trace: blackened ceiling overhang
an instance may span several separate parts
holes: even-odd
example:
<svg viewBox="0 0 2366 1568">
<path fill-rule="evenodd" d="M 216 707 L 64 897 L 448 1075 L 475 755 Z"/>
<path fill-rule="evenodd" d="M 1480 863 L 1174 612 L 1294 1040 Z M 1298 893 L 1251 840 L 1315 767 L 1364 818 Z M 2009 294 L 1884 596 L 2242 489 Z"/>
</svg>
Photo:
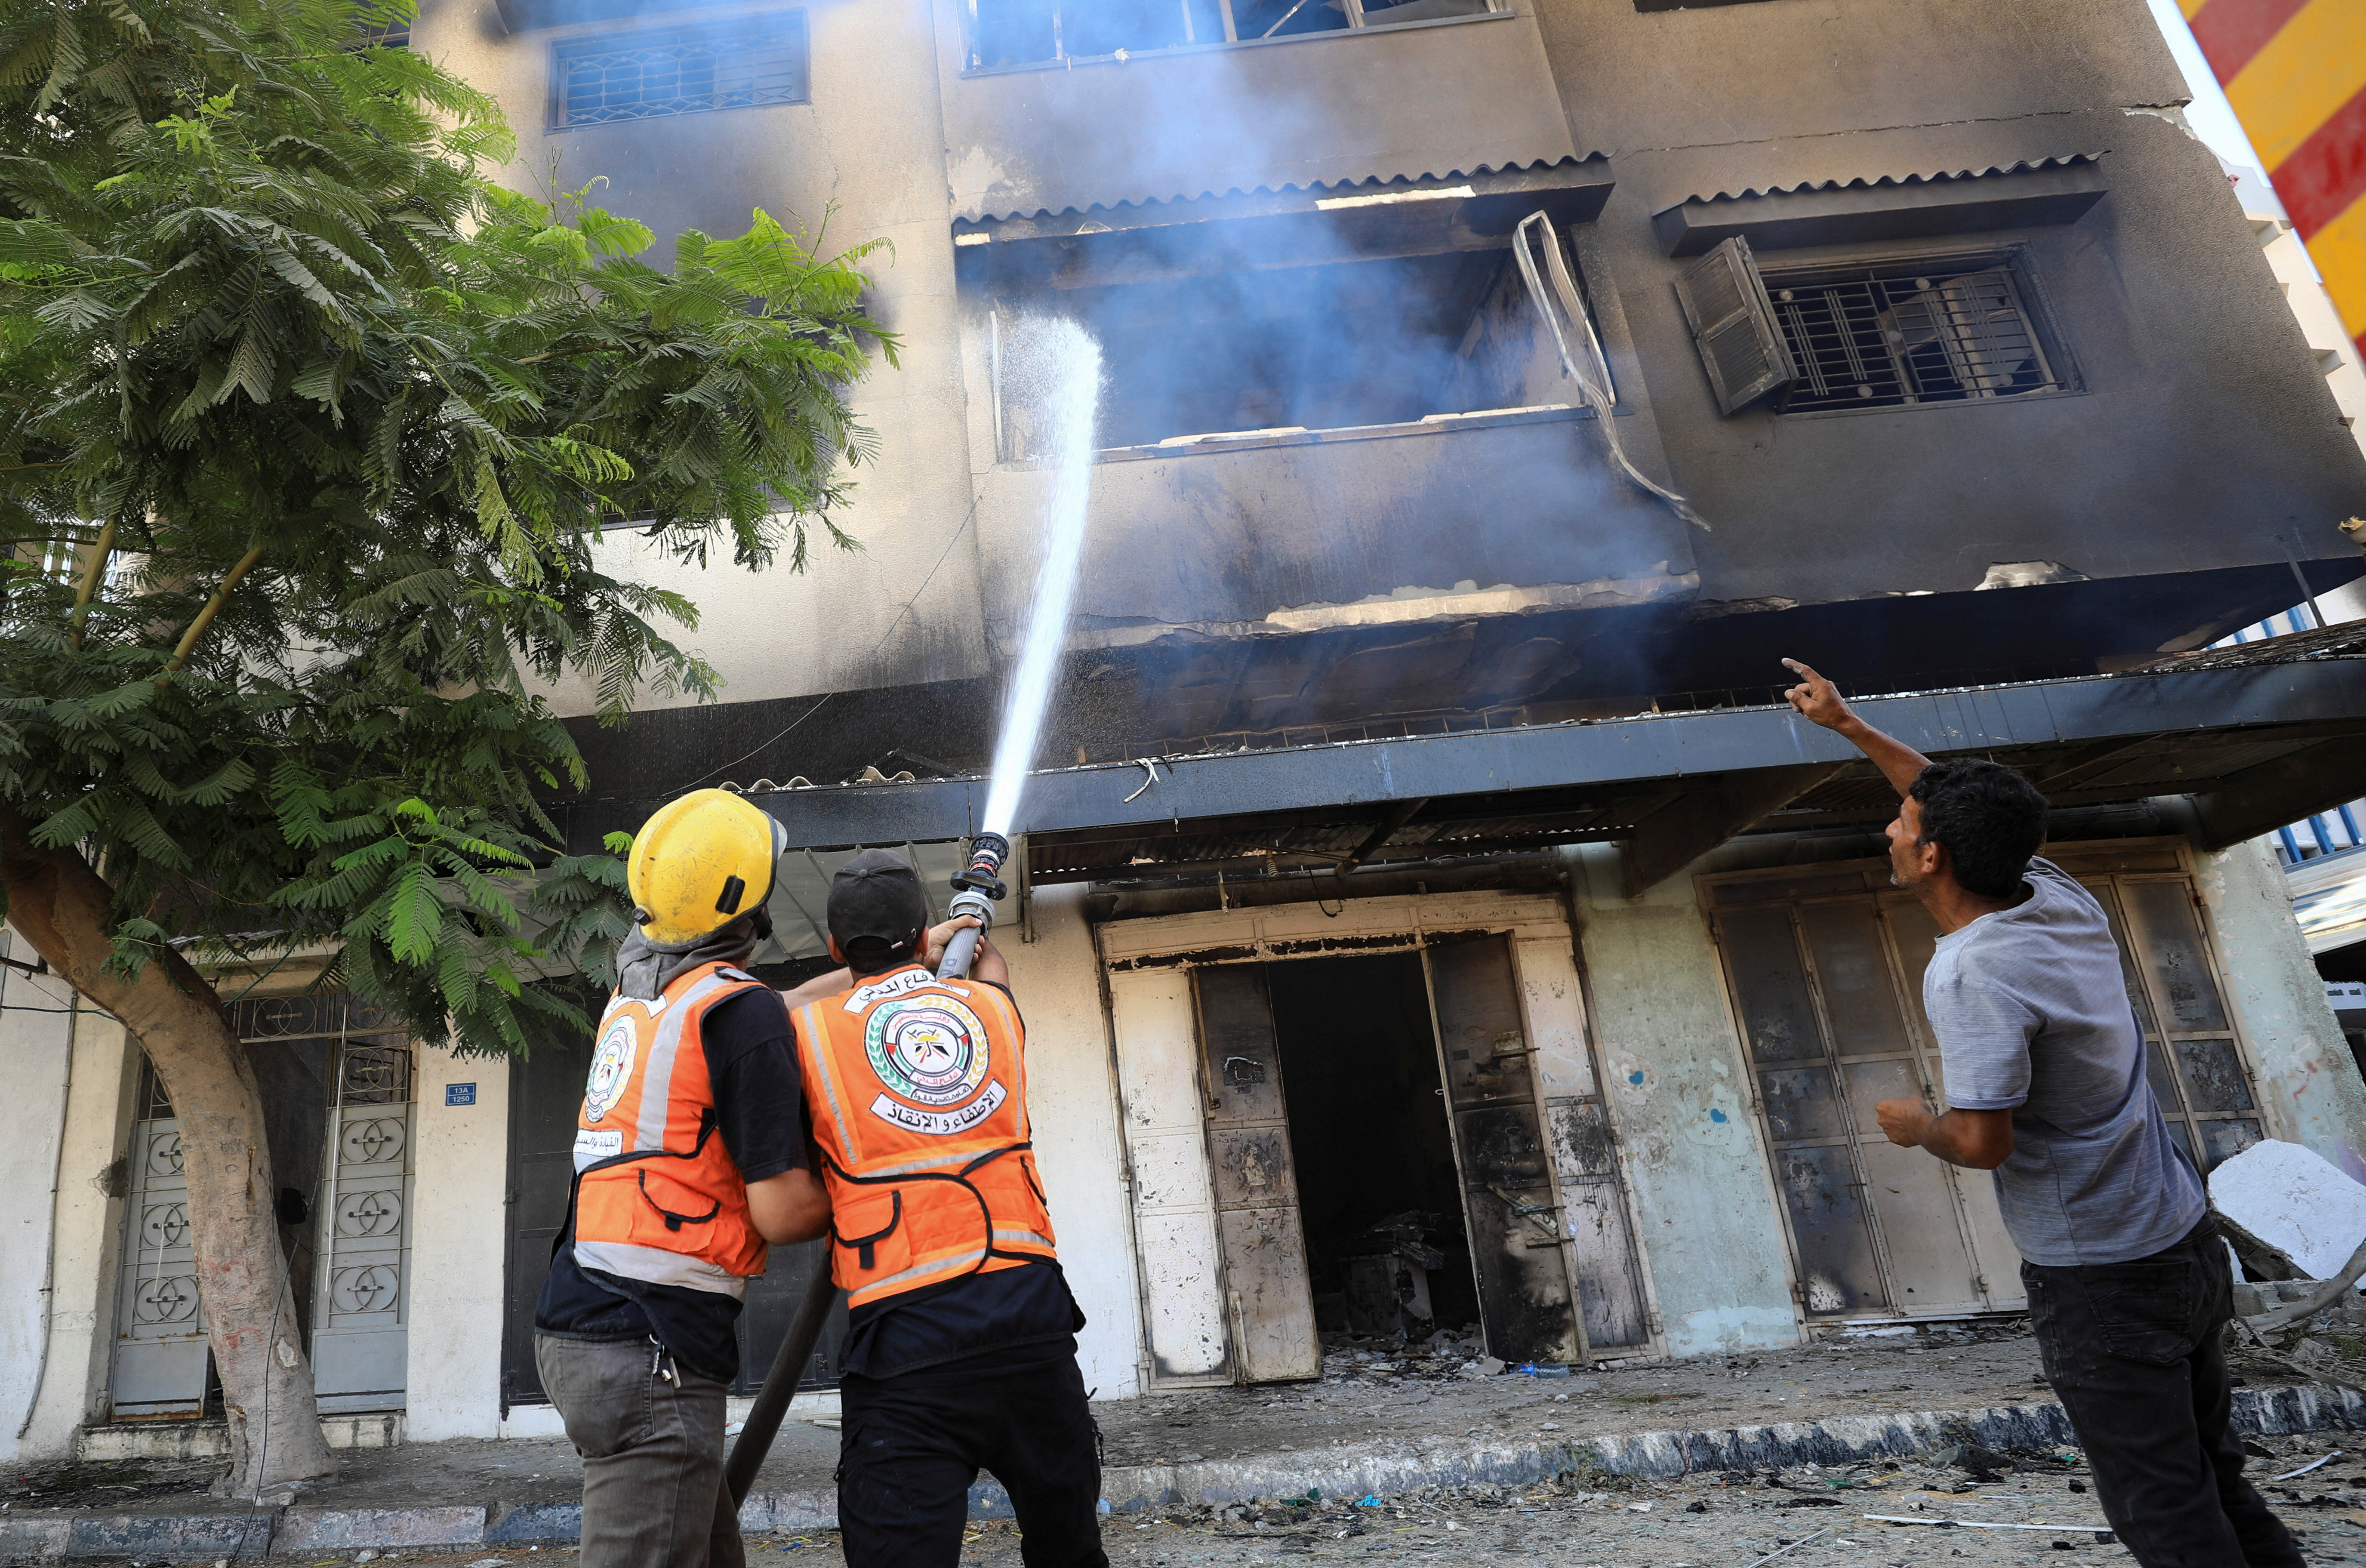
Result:
<svg viewBox="0 0 2366 1568">
<path fill-rule="evenodd" d="M 1783 607 L 1763 604 L 1541 608 L 1483 614 L 1462 599 L 1396 601 L 1356 611 L 1404 616 L 1315 627 L 1084 624 L 1074 633 L 1040 751 L 1047 761 L 1130 764 L 1133 758 L 1297 749 L 1669 713 L 1762 706 L 1777 699 L 1786 656 L 1808 660 L 1858 695 L 2073 678 L 2140 665 L 2283 608 L 2293 597 L 2290 569 L 2282 563 L 2236 574 L 2177 574 Z M 1002 682 L 982 675 L 905 685 L 647 710 L 618 728 L 585 716 L 569 721 L 592 780 L 592 810 L 607 813 L 709 784 L 748 786 L 800 776 L 828 785 L 875 768 L 947 778 L 982 770 L 993 748 Z M 2318 592 L 2357 574 L 2355 562 L 2311 565 Z"/>
<path fill-rule="evenodd" d="M 1026 807 L 1029 875 L 1037 881 L 1124 881 L 1224 870 L 1343 875 L 1359 867 L 1518 852 L 1576 840 L 1622 840 L 1638 891 L 1739 832 L 1862 826 L 1886 819 L 1895 802 L 1851 746 L 1781 707 L 1758 706 L 1049 770 L 1031 781 Z M 2366 626 L 2202 656 L 2191 668 L 1865 698 L 1858 705 L 1867 720 L 1931 755 L 1983 755 L 2026 769 L 2060 808 L 2179 794 L 2191 796 L 2204 843 L 2229 844 L 2343 798 L 2366 770 Z M 984 779 L 954 778 L 752 794 L 801 847 L 940 840 L 970 835 L 984 804 Z M 570 813 L 578 843 L 637 823 L 653 802 L 587 802 Z"/>
</svg>

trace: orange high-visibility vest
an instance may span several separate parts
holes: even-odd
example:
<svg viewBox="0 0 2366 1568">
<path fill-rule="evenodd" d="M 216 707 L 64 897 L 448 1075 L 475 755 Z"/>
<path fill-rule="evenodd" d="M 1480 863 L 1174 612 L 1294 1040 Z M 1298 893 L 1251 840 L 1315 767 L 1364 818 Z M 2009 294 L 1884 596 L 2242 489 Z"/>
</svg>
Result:
<svg viewBox="0 0 2366 1568">
<path fill-rule="evenodd" d="M 575 1141 L 574 1246 L 579 1265 L 622 1277 L 744 1297 L 746 1278 L 764 1272 L 767 1247 L 750 1218 L 744 1179 L 719 1134 L 700 1024 L 715 1005 L 762 983 L 739 970 L 718 963 L 699 965 L 676 977 L 654 1001 L 614 996 L 603 1015 Z"/>
<path fill-rule="evenodd" d="M 832 1206 L 833 1276 L 855 1307 L 966 1275 L 1054 1259 L 1053 1230 L 1031 1156 L 1023 1066 L 1024 1030 L 1016 1009 L 999 987 L 970 980 L 940 980 L 915 964 L 798 1010 L 795 1028 L 801 1071 Z"/>
</svg>

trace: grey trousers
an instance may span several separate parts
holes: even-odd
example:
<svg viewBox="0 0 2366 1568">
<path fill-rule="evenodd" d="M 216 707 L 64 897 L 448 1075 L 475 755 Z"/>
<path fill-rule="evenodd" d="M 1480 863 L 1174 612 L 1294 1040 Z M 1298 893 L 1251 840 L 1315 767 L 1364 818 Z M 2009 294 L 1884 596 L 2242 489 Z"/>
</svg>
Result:
<svg viewBox="0 0 2366 1568">
<path fill-rule="evenodd" d="M 726 1386 L 677 1368 L 678 1385 L 653 1371 L 651 1341 L 580 1341 L 536 1334 L 535 1359 L 543 1386 L 564 1419 L 567 1436 L 584 1459 L 581 1568 L 745 1568 L 737 1515 L 724 1483 Z"/>
</svg>

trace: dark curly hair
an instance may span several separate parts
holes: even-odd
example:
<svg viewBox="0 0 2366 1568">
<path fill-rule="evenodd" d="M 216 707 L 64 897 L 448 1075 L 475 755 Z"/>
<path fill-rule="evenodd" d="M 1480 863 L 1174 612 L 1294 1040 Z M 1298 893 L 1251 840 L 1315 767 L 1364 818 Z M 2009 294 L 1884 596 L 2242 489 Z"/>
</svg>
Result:
<svg viewBox="0 0 2366 1568">
<path fill-rule="evenodd" d="M 1957 880 L 1967 890 L 1987 897 L 2008 898 L 2017 896 L 2029 862 L 2045 841 L 2049 801 L 2025 776 L 2011 767 L 1980 759 L 1931 762 L 1915 779 L 1909 793 L 1921 806 L 1921 840 L 1946 848 Z"/>
</svg>

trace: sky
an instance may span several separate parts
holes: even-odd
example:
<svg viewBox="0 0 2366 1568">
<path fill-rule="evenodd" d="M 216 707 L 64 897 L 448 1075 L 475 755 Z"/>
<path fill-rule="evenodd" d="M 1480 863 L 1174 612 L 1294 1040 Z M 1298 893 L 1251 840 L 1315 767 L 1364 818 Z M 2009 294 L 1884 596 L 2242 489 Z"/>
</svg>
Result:
<svg viewBox="0 0 2366 1568">
<path fill-rule="evenodd" d="M 2206 145 L 2228 162 L 2244 168 L 2262 171 L 2262 166 L 2194 39 L 2175 0 L 2147 0 L 2153 14 L 2185 78 L 2192 100 L 2186 111 L 2189 124 Z M 2282 216 L 2281 203 L 2274 209 Z"/>
</svg>

